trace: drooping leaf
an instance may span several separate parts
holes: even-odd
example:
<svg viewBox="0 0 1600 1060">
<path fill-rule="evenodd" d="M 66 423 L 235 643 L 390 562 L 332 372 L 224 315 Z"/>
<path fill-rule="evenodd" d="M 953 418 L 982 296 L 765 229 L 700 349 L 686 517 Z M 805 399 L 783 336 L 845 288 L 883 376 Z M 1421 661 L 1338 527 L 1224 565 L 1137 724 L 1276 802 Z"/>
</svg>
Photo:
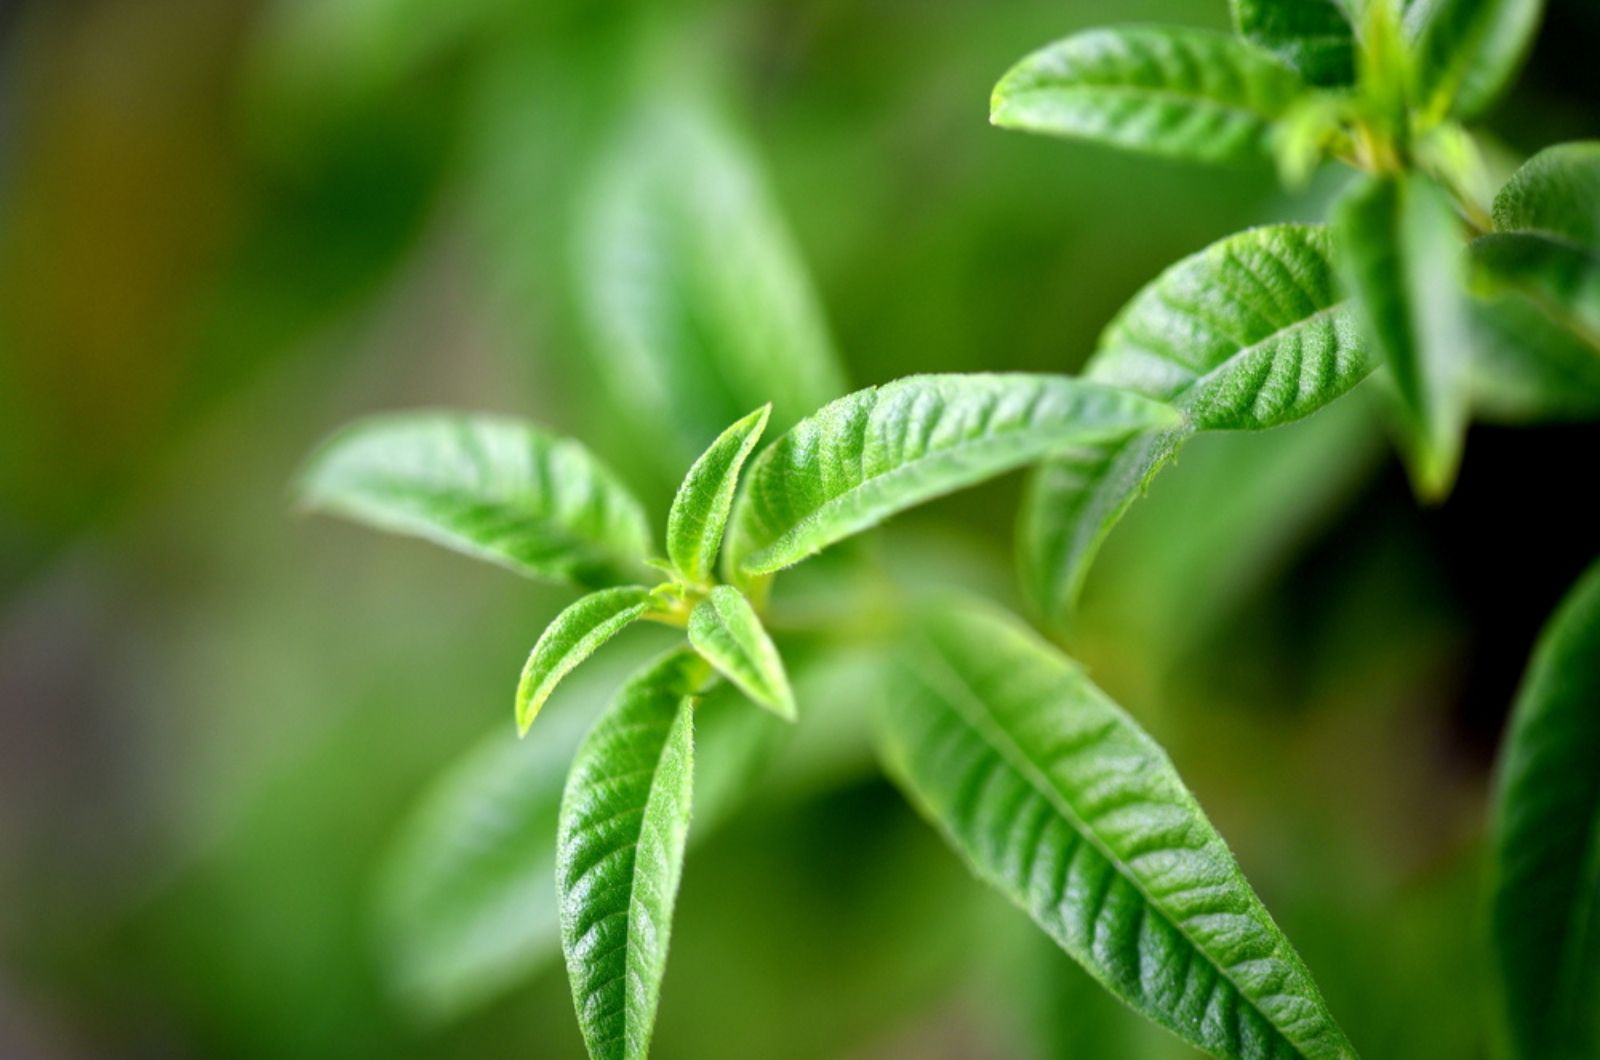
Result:
<svg viewBox="0 0 1600 1060">
<path fill-rule="evenodd" d="M 1472 309 L 1464 289 L 1463 260 L 1457 222 L 1445 192 L 1422 176 L 1365 178 L 1336 206 L 1334 225 L 1339 244 L 1341 270 L 1366 336 L 1394 382 L 1402 447 L 1417 493 L 1435 499 L 1448 492 L 1458 467 L 1466 424 L 1473 345 Z"/>
<path fill-rule="evenodd" d="M 1012 619 L 966 604 L 936 611 L 917 624 L 884 691 L 883 740 L 889 771 L 980 877 L 1029 913 L 1041 928 L 1113 993 L 1151 1019 L 1217 1057 L 1345 1058 L 1354 1054 L 1298 956 L 1243 878 L 1231 854 L 1179 777 L 1164 752 L 1073 663 Z"/>
<path fill-rule="evenodd" d="M 1495 292 L 1510 290 L 1523 294 L 1551 318 L 1589 343 L 1600 360 L 1600 251 L 1595 252 L 1554 237 L 1534 232 L 1495 233 L 1475 240 L 1469 247 L 1470 262 L 1477 284 Z"/>
<path fill-rule="evenodd" d="M 693 585 L 709 582 L 719 552 L 742 468 L 764 431 L 771 409 L 770 403 L 745 416 L 723 432 L 693 465 L 679 488 L 669 512 L 667 527 L 667 548 L 669 557 L 679 573 Z"/>
<path fill-rule="evenodd" d="M 1525 231 L 1543 233 L 1594 250 L 1600 250 L 1600 141 L 1582 141 L 1557 145 L 1541 151 L 1516 171 L 1497 195 L 1494 205 L 1494 223 L 1500 231 Z"/>
<path fill-rule="evenodd" d="M 1121 389 L 1064 377 L 1014 374 L 917 375 L 842 397 L 805 420 L 755 459 L 736 508 L 729 548 L 735 570 L 747 576 L 776 572 L 912 506 L 1072 448 L 1123 439 L 1140 432 L 1176 426 L 1180 418 L 1167 406 Z"/>
<path fill-rule="evenodd" d="M 705 667 L 693 654 L 680 648 L 632 678 L 577 751 L 561 803 L 557 863 L 562 945 L 583 1037 L 594 1060 L 641 1060 L 647 1055 L 668 950 L 671 922 L 688 832 L 693 776 L 693 694 Z"/>
<path fill-rule="evenodd" d="M 1600 564 L 1586 572 L 1542 633 L 1516 702 L 1495 785 L 1491 874 L 1491 931 L 1499 991 L 1511 1055 L 1519 1060 L 1575 1060 L 1600 1055 L 1600 767 Z"/>
<path fill-rule="evenodd" d="M 305 505 L 389 531 L 419 537 L 528 575 L 596 587 L 624 580 L 648 552 L 649 533 L 642 508 L 616 476 L 578 442 L 549 435 L 530 425 L 495 416 L 442 413 L 403 413 L 368 418 L 340 431 L 314 456 L 299 485 Z"/>
<path fill-rule="evenodd" d="M 1329 231 L 1321 225 L 1274 225 L 1235 234 L 1174 265 L 1134 297 L 1103 334 L 1100 349 L 1085 371 L 1089 379 L 1131 389 L 1174 404 L 1187 418 L 1171 430 L 1074 450 L 1041 467 L 1030 481 L 1021 516 L 1018 553 L 1024 587 L 1043 614 L 1060 621 L 1073 606 L 1094 556 L 1107 534 L 1152 477 L 1195 430 L 1263 429 L 1306 416 L 1344 393 L 1371 368 L 1338 288 Z"/>
<path fill-rule="evenodd" d="M 998 126 L 1053 135 L 1089 139 L 1156 155 L 1218 164 L 1270 157 L 1272 123 L 1283 115 L 1306 88 L 1291 68 L 1229 35 L 1200 29 L 1142 26 L 1091 30 L 1059 41 L 1024 58 L 998 82 L 991 101 L 991 121 Z"/>
<path fill-rule="evenodd" d="M 644 615 L 651 605 L 652 590 L 641 586 L 621 586 L 588 594 L 563 610 L 541 634 L 524 665 L 515 695 L 515 714 L 519 735 L 526 735 L 545 702 L 564 677 L 620 631 Z"/>
<path fill-rule="evenodd" d="M 1422 108 L 1435 117 L 1451 114 L 1463 117 L 1473 117 L 1497 99 L 1509 85 L 1530 48 L 1542 14 L 1543 0 L 1414 0 L 1405 6 L 1405 27 L 1415 54 L 1416 94 Z"/>
<path fill-rule="evenodd" d="M 845 390 L 817 299 L 797 250 L 762 181 L 759 168 L 728 129 L 702 105 L 673 96 L 643 103 L 627 118 L 595 177 L 579 235 L 575 282 L 596 365 L 613 394 L 648 431 L 640 445 L 675 475 L 726 425 L 763 402 L 772 401 L 774 421 L 785 426 Z"/>
<path fill-rule="evenodd" d="M 1230 0 L 1234 27 L 1243 38 L 1283 59 L 1313 85 L 1341 85 L 1350 83 L 1354 70 L 1354 34 L 1350 23 L 1336 0 Z"/>
<path fill-rule="evenodd" d="M 688 625 L 688 638 L 694 649 L 755 702 L 787 720 L 796 720 L 795 702 L 781 657 L 748 600 L 735 587 L 721 585 L 714 588 L 692 611 Z"/>
</svg>

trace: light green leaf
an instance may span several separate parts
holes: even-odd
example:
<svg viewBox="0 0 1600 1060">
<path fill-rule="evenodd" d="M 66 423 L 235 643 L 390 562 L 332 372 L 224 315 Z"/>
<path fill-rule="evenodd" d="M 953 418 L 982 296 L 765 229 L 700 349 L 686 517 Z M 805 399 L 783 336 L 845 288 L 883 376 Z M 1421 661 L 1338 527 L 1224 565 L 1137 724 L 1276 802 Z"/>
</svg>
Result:
<svg viewBox="0 0 1600 1060">
<path fill-rule="evenodd" d="M 1516 702 L 1495 785 L 1491 873 L 1491 935 L 1510 1055 L 1521 1060 L 1576 1060 L 1600 1055 L 1600 766 L 1600 579 L 1599 563 L 1585 574 L 1543 631 Z"/>
<path fill-rule="evenodd" d="M 1165 405 L 1116 388 L 1064 377 L 1012 374 L 912 376 L 841 398 L 802 422 L 755 459 L 735 511 L 729 554 L 737 571 L 747 576 L 778 571 L 912 506 L 1075 447 L 1125 439 L 1141 431 L 1175 427 L 1180 417 Z"/>
<path fill-rule="evenodd" d="M 1543 0 L 1413 0 L 1406 5 L 1405 27 L 1415 54 L 1416 95 L 1422 109 L 1435 118 L 1450 114 L 1468 118 L 1484 110 L 1507 89 L 1531 46 L 1542 15 Z"/>
<path fill-rule="evenodd" d="M 526 734 L 548 698 L 564 677 L 620 631 L 644 615 L 651 606 L 652 590 L 639 586 L 621 586 L 592 593 L 567 606 L 546 628 L 537 641 L 522 670 L 515 697 L 515 714 L 519 736 Z"/>
<path fill-rule="evenodd" d="M 1354 35 L 1351 25 L 1336 0 L 1230 0 L 1233 24 L 1241 37 L 1279 57 L 1295 69 L 1310 83 L 1321 85 L 1343 85 L 1351 82 L 1354 71 Z"/>
<path fill-rule="evenodd" d="M 404 413 L 367 418 L 337 433 L 313 458 L 300 483 L 300 496 L 309 508 L 336 514 L 382 529 L 426 539 L 527 575 L 598 586 L 625 580 L 649 551 L 649 533 L 641 506 L 612 472 L 579 443 L 549 435 L 530 425 L 495 416 L 442 413 Z"/>
<path fill-rule="evenodd" d="M 734 587 L 722 585 L 714 588 L 692 611 L 688 625 L 688 638 L 694 649 L 755 702 L 787 720 L 795 721 L 796 709 L 794 699 L 781 657 L 747 599 Z"/>
<path fill-rule="evenodd" d="M 1539 232 L 1594 250 L 1600 249 L 1600 141 L 1583 141 L 1557 145 L 1543 150 L 1518 169 L 1499 192 L 1494 203 L 1494 221 L 1498 230 Z"/>
<path fill-rule="evenodd" d="M 1055 43 L 1023 59 L 998 82 L 991 100 L 991 121 L 998 126 L 1054 135 L 1089 139 L 1155 155 L 1216 163 L 1269 157 L 1272 126 L 1306 89 L 1294 70 L 1229 35 L 1200 29 L 1145 26 L 1090 30 Z"/>
<path fill-rule="evenodd" d="M 1298 956 L 1242 876 L 1231 854 L 1158 746 L 1074 664 L 1013 619 L 965 603 L 928 614 L 904 647 L 884 694 L 883 741 L 889 771 L 980 877 L 1018 905 L 1109 990 L 1149 1018 L 1217 1057 L 1353 1058 L 1354 1054 Z"/>
<path fill-rule="evenodd" d="M 1019 528 L 1019 557 L 1024 587 L 1043 615 L 1061 621 L 1074 605 L 1091 562 L 1111 528 L 1188 436 L 1197 430 L 1264 429 L 1306 416 L 1346 392 L 1371 369 L 1338 287 L 1329 232 L 1321 225 L 1274 225 L 1235 234 L 1174 265 L 1135 296 L 1102 335 L 1101 350 L 1086 368 L 1086 377 L 1168 401 L 1185 414 L 1185 422 L 1168 431 L 1079 448 L 1042 466 L 1029 481 Z"/>
<path fill-rule="evenodd" d="M 1364 179 L 1336 206 L 1334 225 L 1339 242 L 1341 270 L 1366 336 L 1389 371 L 1396 395 L 1402 446 L 1416 491 L 1433 500 L 1447 493 L 1456 474 L 1465 435 L 1473 345 L 1472 308 L 1466 294 L 1459 227 L 1446 193 L 1420 175 Z"/>
<path fill-rule="evenodd" d="M 693 777 L 693 693 L 705 671 L 702 662 L 680 648 L 632 678 L 585 739 L 574 760 L 561 805 L 557 873 L 562 943 L 580 1026 L 591 1057 L 597 1060 L 641 1060 L 648 1054 L 688 832 Z"/>
<path fill-rule="evenodd" d="M 1600 254 L 1557 238 L 1534 232 L 1494 233 L 1476 240 L 1469 246 L 1470 262 L 1477 285 L 1494 293 L 1510 290 L 1522 293 L 1553 320 L 1588 342 L 1600 360 Z"/>
<path fill-rule="evenodd" d="M 667 553 L 678 572 L 691 584 L 705 584 L 710 580 L 721 545 L 742 468 L 764 431 L 771 409 L 770 403 L 747 415 L 725 430 L 694 464 L 680 486 L 669 512 L 667 527 Z"/>
<path fill-rule="evenodd" d="M 819 304 L 793 240 L 765 188 L 757 165 L 727 128 L 702 105 L 673 97 L 650 99 L 629 116 L 591 183 L 593 191 L 580 225 L 576 282 L 594 359 L 609 389 L 644 429 L 640 446 L 676 476 L 724 426 L 762 402 L 773 401 L 775 421 L 785 426 L 845 390 Z"/>
</svg>

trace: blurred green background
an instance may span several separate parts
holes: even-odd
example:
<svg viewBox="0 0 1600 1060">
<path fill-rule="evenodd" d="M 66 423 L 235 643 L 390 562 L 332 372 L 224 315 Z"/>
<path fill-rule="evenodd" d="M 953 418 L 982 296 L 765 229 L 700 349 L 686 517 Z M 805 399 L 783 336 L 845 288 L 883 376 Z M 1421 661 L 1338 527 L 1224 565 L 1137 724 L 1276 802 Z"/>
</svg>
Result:
<svg viewBox="0 0 1600 1060">
<path fill-rule="evenodd" d="M 514 745 L 509 693 L 527 647 L 564 595 L 413 543 L 295 516 L 288 486 L 304 454 L 335 425 L 374 409 L 439 405 L 520 413 L 586 439 L 661 509 L 673 484 L 638 410 L 608 389 L 575 305 L 574 224 L 610 138 L 640 100 L 688 84 L 741 132 L 809 270 L 852 385 L 930 370 L 1076 370 L 1116 307 L 1169 262 L 1251 222 L 1316 217 L 1338 174 L 1286 195 L 1270 173 L 1193 170 L 989 129 L 987 92 L 1012 60 L 1069 31 L 1113 20 L 1225 25 L 1223 0 L 827 0 L 594 3 L 581 0 L 49 0 L 0 6 L 0 1056 L 576 1056 L 582 1048 L 557 959 L 442 1014 L 400 990 L 377 910 L 384 855 L 435 775 L 474 746 Z M 1118 531 L 1093 577 L 1074 651 L 1168 748 L 1366 1056 L 1421 1058 L 1486 1056 L 1477 920 L 1484 785 L 1501 723 L 1536 628 L 1600 543 L 1592 485 L 1596 430 L 1558 424 L 1475 427 L 1457 494 L 1435 510 L 1415 507 L 1362 393 L 1270 436 L 1202 437 Z M 659 1057 L 1184 1057 L 1183 1048 L 1128 1016 L 965 872 L 874 771 L 860 730 L 869 695 L 845 653 L 820 650 L 805 722 L 742 808 L 690 853 L 657 1041 Z M 1589 0 L 1555 0 L 1519 90 L 1488 119 L 1508 158 L 1600 131 L 1600 10 Z M 904 583 L 975 586 L 1014 606 L 1009 545 L 1016 481 L 930 505 L 891 529 L 881 557 Z M 620 646 L 553 709 L 578 731 L 649 640 Z"/>
</svg>

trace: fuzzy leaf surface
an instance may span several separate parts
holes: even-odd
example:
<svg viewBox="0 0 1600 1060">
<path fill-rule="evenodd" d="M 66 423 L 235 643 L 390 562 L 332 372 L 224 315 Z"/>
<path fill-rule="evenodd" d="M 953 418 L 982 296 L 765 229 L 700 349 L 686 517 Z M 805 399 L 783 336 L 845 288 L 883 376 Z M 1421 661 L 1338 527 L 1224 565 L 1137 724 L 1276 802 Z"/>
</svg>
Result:
<svg viewBox="0 0 1600 1060">
<path fill-rule="evenodd" d="M 688 625 L 688 638 L 695 650 L 755 702 L 788 721 L 796 720 L 796 708 L 792 690 L 780 655 L 749 602 L 739 590 L 731 586 L 721 585 L 714 588 L 692 611 Z"/>
<path fill-rule="evenodd" d="M 312 459 L 300 482 L 300 495 L 308 508 L 339 515 L 380 529 L 422 538 L 527 575 L 595 587 L 626 580 L 649 551 L 649 533 L 642 507 L 620 480 L 582 445 L 514 420 L 492 416 L 443 413 L 407 413 L 378 416 L 355 423 L 332 437 Z"/>
<path fill-rule="evenodd" d="M 1542 633 L 1515 705 L 1496 780 L 1491 862 L 1491 934 L 1500 994 L 1512 1055 L 1520 1060 L 1600 1056 L 1600 801 L 1600 611 L 1600 565 L 1595 565 L 1580 579 Z"/>
<path fill-rule="evenodd" d="M 1390 373 L 1396 395 L 1402 447 L 1417 493 L 1434 499 L 1448 492 L 1459 464 L 1467 420 L 1473 341 L 1473 312 L 1464 290 L 1465 278 L 1457 222 L 1445 192 L 1421 176 L 1364 178 L 1336 207 L 1334 221 L 1346 289 L 1351 292 L 1364 333 Z"/>
<path fill-rule="evenodd" d="M 1149 154 L 1210 163 L 1231 163 L 1269 157 L 1272 126 L 1306 89 L 1296 73 L 1276 59 L 1227 34 L 1190 28 L 1138 26 L 1090 30 L 1054 43 L 1024 58 L 1000 79 L 991 99 L 991 121 L 998 126 L 1058 136 L 1087 139 Z"/>
<path fill-rule="evenodd" d="M 1600 250 L 1600 141 L 1578 141 L 1544 149 L 1519 168 L 1497 194 L 1493 209 L 1496 228 L 1502 231 L 1526 231 L 1542 233 L 1594 250 Z"/>
<path fill-rule="evenodd" d="M 1542 15 L 1543 0 L 1433 0 L 1429 2 L 1411 1 L 1405 9 L 1405 30 L 1412 39 L 1417 65 L 1416 74 L 1418 97 L 1423 108 L 1435 116 L 1451 115 L 1473 117 L 1495 101 L 1507 89 L 1531 46 Z"/>
<path fill-rule="evenodd" d="M 1037 461 L 1068 448 L 1120 440 L 1144 431 L 1176 427 L 1180 417 L 1164 404 L 1118 388 L 1071 378 L 1028 374 L 916 375 L 850 394 L 803 421 L 754 460 L 735 512 L 729 550 L 736 571 L 746 576 L 773 573 L 915 505 Z"/>
<path fill-rule="evenodd" d="M 642 586 L 621 586 L 591 593 L 565 608 L 543 631 L 524 665 L 516 692 L 515 714 L 519 735 L 526 734 L 546 701 L 564 677 L 620 631 L 644 615 L 651 605 L 652 591 Z"/>
<path fill-rule="evenodd" d="M 678 572 L 692 584 L 704 584 L 710 580 L 722 542 L 743 465 L 762 436 L 772 408 L 767 405 L 744 417 L 725 430 L 694 463 L 677 492 L 669 512 L 667 527 L 667 553 Z"/>
<path fill-rule="evenodd" d="M 889 771 L 979 877 L 1029 913 L 1042 929 L 1114 994 L 1143 1014 L 1215 1056 L 1241 1058 L 1342 1058 L 1354 1055 L 1299 957 L 1243 878 L 1229 850 L 1182 782 L 1165 753 L 1073 663 L 1013 619 L 968 604 L 933 612 L 922 620 L 901 651 L 881 722 Z"/>
<path fill-rule="evenodd" d="M 1300 73 L 1307 82 L 1319 85 L 1345 85 L 1353 79 L 1355 43 L 1351 24 L 1336 0 L 1232 0 L 1230 6 L 1234 25 L 1239 35 L 1259 47 L 1276 55 Z"/>
<path fill-rule="evenodd" d="M 693 771 L 693 698 L 704 665 L 685 649 L 669 654 L 628 682 L 579 747 L 562 799 L 557 850 L 557 877 L 562 941 L 579 1024 L 593 1060 L 640 1060 L 647 1056 L 668 949 L 671 924 L 689 826 Z"/>
<path fill-rule="evenodd" d="M 1072 608 L 1092 560 L 1110 530 L 1151 479 L 1195 430 L 1266 429 L 1310 414 L 1341 395 L 1368 373 L 1370 365 L 1338 286 L 1329 231 L 1319 225 L 1275 225 L 1248 230 L 1226 238 L 1176 264 L 1136 295 L 1107 328 L 1085 377 L 1169 401 L 1186 416 L 1184 423 L 1167 431 L 1076 449 L 1042 466 L 1029 481 L 1019 526 L 1019 555 L 1023 585 L 1043 615 L 1061 621 Z"/>
</svg>

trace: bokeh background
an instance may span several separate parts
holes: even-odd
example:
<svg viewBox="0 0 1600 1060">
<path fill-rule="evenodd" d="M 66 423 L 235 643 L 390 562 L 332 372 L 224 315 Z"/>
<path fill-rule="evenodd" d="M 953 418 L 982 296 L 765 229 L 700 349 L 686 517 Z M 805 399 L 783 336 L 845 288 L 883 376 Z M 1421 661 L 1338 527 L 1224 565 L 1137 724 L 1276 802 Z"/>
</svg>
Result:
<svg viewBox="0 0 1600 1060">
<path fill-rule="evenodd" d="M 549 951 L 441 1006 L 407 992 L 381 916 L 384 866 L 414 807 L 453 761 L 518 752 L 508 706 L 522 656 L 564 595 L 427 547 L 295 515 L 289 487 L 300 460 L 332 427 L 368 410 L 441 406 L 516 412 L 585 438 L 658 506 L 673 486 L 648 417 L 614 390 L 577 309 L 576 222 L 612 139 L 642 102 L 683 90 L 717 110 L 766 184 L 810 273 L 844 372 L 855 386 L 923 370 L 1076 370 L 1116 307 L 1168 262 L 1250 222 L 1316 217 L 1340 174 L 1288 195 L 1269 172 L 1211 172 L 999 132 L 985 124 L 989 87 L 1026 50 L 1108 20 L 1226 25 L 1223 0 L 697 0 L 50 0 L 0 3 L 0 1056 L 578 1056 L 581 1048 L 559 962 Z M 1506 709 L 1537 627 L 1600 543 L 1592 427 L 1480 423 L 1456 495 L 1429 511 L 1416 507 L 1361 391 L 1305 423 L 1264 435 L 1201 438 L 1118 531 L 1093 577 L 1073 652 L 1167 745 L 1366 1056 L 1421 1058 L 1486 1056 L 1478 920 L 1484 786 Z M 659 1057 L 1182 1057 L 1185 1050 L 1128 1016 L 961 868 L 875 771 L 862 730 L 871 695 L 848 651 L 835 651 L 801 686 L 804 723 L 735 812 L 690 853 L 657 1041 Z M 1600 131 L 1600 10 L 1589 0 L 1555 0 L 1522 83 L 1486 123 L 1506 159 Z M 1017 483 L 1009 480 L 920 510 L 888 531 L 883 558 L 904 583 L 968 585 L 1015 605 L 1008 550 Z M 611 650 L 552 710 L 552 731 L 579 732 L 649 637 Z"/>
</svg>

